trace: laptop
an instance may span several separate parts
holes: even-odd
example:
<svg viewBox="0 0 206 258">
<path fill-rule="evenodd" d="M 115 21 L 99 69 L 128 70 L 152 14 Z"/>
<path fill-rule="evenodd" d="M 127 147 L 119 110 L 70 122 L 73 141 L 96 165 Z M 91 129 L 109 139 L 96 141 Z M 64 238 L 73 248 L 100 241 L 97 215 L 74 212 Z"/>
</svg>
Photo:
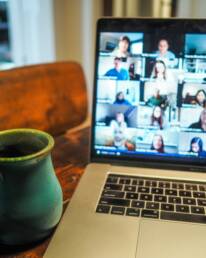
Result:
<svg viewBox="0 0 206 258">
<path fill-rule="evenodd" d="M 68 207 L 45 254 L 44 258 L 201 258 L 205 258 L 206 220 L 206 20 L 193 19 L 103 18 L 97 22 L 96 54 L 91 136 L 91 161 L 84 173 Z"/>
</svg>

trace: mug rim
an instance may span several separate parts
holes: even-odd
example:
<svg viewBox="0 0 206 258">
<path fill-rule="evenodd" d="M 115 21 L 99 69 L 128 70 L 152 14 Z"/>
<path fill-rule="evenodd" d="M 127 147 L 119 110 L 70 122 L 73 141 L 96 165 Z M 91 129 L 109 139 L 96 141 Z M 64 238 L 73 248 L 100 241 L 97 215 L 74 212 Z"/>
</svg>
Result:
<svg viewBox="0 0 206 258">
<path fill-rule="evenodd" d="M 15 157 L 0 157 L 0 163 L 3 162 L 9 162 L 24 161 L 29 160 L 40 157 L 49 153 L 54 146 L 54 138 L 48 133 L 37 129 L 25 128 L 18 128 L 14 129 L 11 129 L 0 131 L 0 136 L 7 134 L 6 135 L 22 132 L 29 133 L 42 136 L 46 138 L 48 140 L 48 144 L 43 148 L 39 151 L 35 152 L 35 153 L 23 156 Z"/>
</svg>

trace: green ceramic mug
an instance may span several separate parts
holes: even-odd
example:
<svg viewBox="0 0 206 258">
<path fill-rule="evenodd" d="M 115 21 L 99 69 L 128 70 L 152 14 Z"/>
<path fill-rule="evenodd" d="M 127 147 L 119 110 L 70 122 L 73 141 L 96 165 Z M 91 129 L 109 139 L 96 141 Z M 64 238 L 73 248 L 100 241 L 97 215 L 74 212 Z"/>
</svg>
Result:
<svg viewBox="0 0 206 258">
<path fill-rule="evenodd" d="M 54 145 L 54 141 L 51 135 L 41 131 L 32 129 L 13 129 L 0 132 L 0 243 L 11 245 L 21 245 L 37 241 L 44 238 L 50 234 L 59 221 L 62 213 L 62 191 L 55 174 L 51 159 L 51 151 Z"/>
</svg>

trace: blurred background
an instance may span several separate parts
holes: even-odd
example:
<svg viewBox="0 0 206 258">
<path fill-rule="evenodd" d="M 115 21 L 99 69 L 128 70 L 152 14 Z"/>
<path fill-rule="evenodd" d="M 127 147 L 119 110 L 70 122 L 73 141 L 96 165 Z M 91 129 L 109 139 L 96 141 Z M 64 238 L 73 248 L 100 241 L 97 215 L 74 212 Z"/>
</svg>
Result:
<svg viewBox="0 0 206 258">
<path fill-rule="evenodd" d="M 206 0 L 28 0 L 0 0 L 0 70 L 15 67 L 38 63 L 50 62 L 64 60 L 73 60 L 82 64 L 87 81 L 89 98 L 91 99 L 93 83 L 94 49 L 95 43 L 95 32 L 96 20 L 102 16 L 125 17 L 158 17 L 205 18 Z"/>
</svg>

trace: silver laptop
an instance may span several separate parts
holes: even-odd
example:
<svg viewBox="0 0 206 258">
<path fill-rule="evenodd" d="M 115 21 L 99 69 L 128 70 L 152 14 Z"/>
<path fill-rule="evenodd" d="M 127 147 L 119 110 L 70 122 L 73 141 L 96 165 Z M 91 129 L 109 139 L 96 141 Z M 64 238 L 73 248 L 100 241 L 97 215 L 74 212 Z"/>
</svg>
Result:
<svg viewBox="0 0 206 258">
<path fill-rule="evenodd" d="M 99 19 L 97 27 L 96 54 L 91 141 L 91 162 L 87 167 L 57 230 L 44 257 L 49 258 L 197 258 L 205 258 L 206 254 L 206 113 L 206 20 L 168 19 Z"/>
</svg>

